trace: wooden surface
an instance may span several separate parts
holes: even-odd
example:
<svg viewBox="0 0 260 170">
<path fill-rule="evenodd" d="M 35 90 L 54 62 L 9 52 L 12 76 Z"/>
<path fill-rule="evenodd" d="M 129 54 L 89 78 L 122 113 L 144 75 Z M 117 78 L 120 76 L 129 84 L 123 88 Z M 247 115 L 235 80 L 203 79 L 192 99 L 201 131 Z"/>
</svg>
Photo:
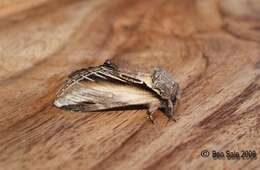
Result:
<svg viewBox="0 0 260 170">
<path fill-rule="evenodd" d="M 0 6 L 0 169 L 6 170 L 19 169 L 91 169 L 95 170 L 108 169 L 147 169 L 258 169 L 260 165 L 260 47 L 260 4 L 258 0 L 152 0 L 148 1 L 128 0 L 88 0 L 84 1 L 76 0 L 2 0 Z M 158 65 L 168 70 L 181 85 L 182 96 L 176 116 L 177 122 L 166 123 L 166 119 L 159 111 L 156 115 L 156 125 L 152 124 L 146 117 L 144 110 L 117 111 L 88 113 L 76 113 L 63 111 L 53 107 L 53 101 L 57 90 L 71 71 L 84 67 L 98 65 L 108 58 L 125 68 L 150 70 Z M 258 160 L 214 160 L 210 158 L 201 158 L 200 153 L 204 150 L 227 151 L 255 150 L 258 154 Z"/>
</svg>

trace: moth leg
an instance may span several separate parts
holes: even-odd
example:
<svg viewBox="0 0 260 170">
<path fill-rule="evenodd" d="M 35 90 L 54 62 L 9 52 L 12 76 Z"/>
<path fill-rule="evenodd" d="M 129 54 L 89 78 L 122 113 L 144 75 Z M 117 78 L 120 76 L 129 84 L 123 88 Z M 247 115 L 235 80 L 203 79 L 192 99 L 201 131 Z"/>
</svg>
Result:
<svg viewBox="0 0 260 170">
<path fill-rule="evenodd" d="M 166 117 L 167 115 L 168 119 L 168 122 L 171 121 L 177 122 L 176 121 L 173 117 L 174 111 L 176 110 L 177 100 L 173 100 L 175 101 L 173 103 L 170 99 L 168 102 Z"/>
<path fill-rule="evenodd" d="M 147 114 L 150 121 L 154 124 L 154 120 L 153 115 L 160 107 L 160 103 L 150 103 L 148 106 Z"/>
</svg>

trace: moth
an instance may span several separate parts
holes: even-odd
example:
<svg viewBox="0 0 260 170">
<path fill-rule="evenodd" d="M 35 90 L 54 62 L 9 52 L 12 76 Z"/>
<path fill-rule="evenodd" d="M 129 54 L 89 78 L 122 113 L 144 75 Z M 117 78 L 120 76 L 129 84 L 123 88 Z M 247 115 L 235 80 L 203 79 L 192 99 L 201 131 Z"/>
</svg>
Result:
<svg viewBox="0 0 260 170">
<path fill-rule="evenodd" d="M 64 85 L 58 92 L 54 104 L 57 107 L 66 110 L 80 112 L 84 112 L 106 110 L 134 108 L 136 107 L 147 108 L 147 114 L 149 119 L 154 123 L 153 115 L 157 110 L 161 110 L 166 117 L 170 120 L 173 120 L 173 116 L 180 94 L 179 84 L 171 77 L 171 75 L 161 68 L 156 68 L 150 73 L 131 72 L 120 68 L 109 60 L 107 60 L 102 65 L 82 69 L 72 72 L 68 77 Z"/>
</svg>

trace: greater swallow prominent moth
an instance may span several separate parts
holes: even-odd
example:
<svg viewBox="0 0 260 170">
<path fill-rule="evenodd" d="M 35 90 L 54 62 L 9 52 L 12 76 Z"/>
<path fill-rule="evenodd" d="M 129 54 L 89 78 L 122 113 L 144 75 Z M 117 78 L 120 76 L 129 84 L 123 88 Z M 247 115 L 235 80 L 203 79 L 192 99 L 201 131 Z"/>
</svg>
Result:
<svg viewBox="0 0 260 170">
<path fill-rule="evenodd" d="M 152 73 L 135 73 L 130 71 L 126 71 L 120 68 L 109 60 L 108 60 L 103 64 L 95 67 L 91 67 L 78 70 L 70 74 L 63 87 L 58 91 L 57 96 L 54 102 L 55 106 L 66 110 L 82 112 L 119 109 L 124 109 L 130 107 L 140 106 L 148 109 L 147 112 L 149 118 L 153 123 L 153 116 L 154 112 L 160 109 L 168 119 L 173 119 L 173 115 L 180 92 L 178 83 L 164 70 L 160 68 L 154 69 Z"/>
</svg>

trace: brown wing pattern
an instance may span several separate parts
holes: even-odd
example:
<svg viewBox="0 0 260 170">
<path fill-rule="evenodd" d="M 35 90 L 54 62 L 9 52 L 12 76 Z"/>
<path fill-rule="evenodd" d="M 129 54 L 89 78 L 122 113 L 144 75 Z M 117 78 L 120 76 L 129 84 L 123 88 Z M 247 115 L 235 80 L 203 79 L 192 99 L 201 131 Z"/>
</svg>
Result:
<svg viewBox="0 0 260 170">
<path fill-rule="evenodd" d="M 58 107 L 75 111 L 92 111 L 101 110 L 134 105 L 146 105 L 151 102 L 155 103 L 159 103 L 159 99 L 157 98 L 155 93 L 151 92 L 150 85 L 151 87 L 151 77 L 147 74 L 143 75 L 126 72 L 121 71 L 112 67 L 110 67 L 104 64 L 96 67 L 92 67 L 85 69 L 77 70 L 69 75 L 69 79 L 66 81 L 64 86 L 60 89 L 58 93 L 57 98 L 54 103 Z M 141 77 L 143 80 L 138 79 Z"/>
<path fill-rule="evenodd" d="M 134 86 L 130 86 L 126 84 L 120 83 L 113 83 L 106 80 L 98 80 L 93 82 L 91 81 L 80 81 L 73 84 L 68 88 L 66 88 L 60 96 L 55 100 L 54 104 L 58 107 L 74 111 L 93 111 L 123 107 L 137 105 L 141 105 L 145 106 L 151 103 L 159 103 L 160 102 L 154 94 L 147 90 Z"/>
</svg>

